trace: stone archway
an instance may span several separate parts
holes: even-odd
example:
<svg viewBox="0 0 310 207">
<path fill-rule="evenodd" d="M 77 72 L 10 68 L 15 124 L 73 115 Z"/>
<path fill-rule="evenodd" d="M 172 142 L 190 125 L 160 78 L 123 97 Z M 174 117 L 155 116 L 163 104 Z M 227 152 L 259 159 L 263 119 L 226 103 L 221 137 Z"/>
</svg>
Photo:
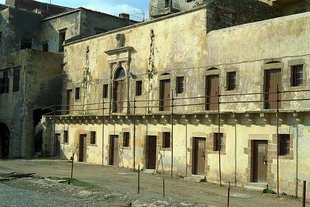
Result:
<svg viewBox="0 0 310 207">
<path fill-rule="evenodd" d="M 6 124 L 0 122 L 0 157 L 8 157 L 9 155 L 10 139 L 10 131 Z"/>
</svg>

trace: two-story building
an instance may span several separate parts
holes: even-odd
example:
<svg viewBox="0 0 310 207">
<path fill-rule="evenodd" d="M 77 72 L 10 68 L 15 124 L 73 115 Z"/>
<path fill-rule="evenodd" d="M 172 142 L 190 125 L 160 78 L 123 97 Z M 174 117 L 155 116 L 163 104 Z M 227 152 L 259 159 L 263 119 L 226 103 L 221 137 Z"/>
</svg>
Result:
<svg viewBox="0 0 310 207">
<path fill-rule="evenodd" d="M 63 114 L 46 117 L 55 124 L 48 127 L 48 132 L 53 134 L 44 138 L 44 149 L 51 154 L 59 153 L 61 157 L 69 159 L 73 154 L 76 161 L 105 165 L 111 165 L 135 169 L 140 165 L 143 170 L 166 171 L 173 175 L 192 176 L 198 175 L 210 182 L 225 183 L 230 182 L 240 186 L 268 188 L 281 192 L 301 196 L 301 180 L 309 180 L 309 149 L 310 140 L 309 85 L 308 68 L 310 55 L 308 38 L 310 34 L 309 13 L 273 18 L 279 16 L 278 10 L 259 3 L 252 7 L 256 11 L 238 13 L 238 9 L 245 12 L 247 5 L 240 9 L 240 4 L 236 5 L 219 1 L 214 1 L 206 6 L 157 18 L 146 22 L 115 30 L 99 35 L 71 42 L 65 45 L 64 72 L 66 76 L 63 82 L 63 103 L 56 113 Z"/>
<path fill-rule="evenodd" d="M 46 4 L 34 1 L 29 1 L 17 0 L 15 1 L 7 1 L 7 8 L 0 12 L 0 87 L 0 157 L 33 157 L 35 154 L 40 155 L 42 151 L 42 135 L 44 127 L 41 122 L 42 115 L 51 112 L 51 105 L 61 104 L 63 72 L 63 43 L 102 33 L 136 23 L 130 20 L 128 15 L 123 14 L 119 17 L 82 8 L 74 9 L 62 8 L 59 6 Z"/>
</svg>

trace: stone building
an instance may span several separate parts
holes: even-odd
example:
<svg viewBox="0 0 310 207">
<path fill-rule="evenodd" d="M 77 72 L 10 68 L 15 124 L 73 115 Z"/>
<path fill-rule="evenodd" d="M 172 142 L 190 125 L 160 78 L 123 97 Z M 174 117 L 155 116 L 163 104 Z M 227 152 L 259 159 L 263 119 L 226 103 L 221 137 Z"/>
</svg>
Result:
<svg viewBox="0 0 310 207">
<path fill-rule="evenodd" d="M 310 13 L 279 17 L 279 11 L 272 7 L 255 7 L 259 11 L 238 15 L 233 22 L 230 17 L 234 15 L 228 12 L 243 8 L 229 3 L 220 5 L 221 1 L 212 1 L 213 5 L 217 5 L 218 11 L 214 13 L 209 6 L 205 6 L 165 16 L 117 30 L 71 42 L 65 45 L 63 93 L 63 106 L 56 111 L 63 115 L 47 116 L 50 125 L 47 129 L 51 136 L 45 136 L 43 147 L 47 155 L 59 154 L 63 158 L 69 159 L 73 154 L 75 161 L 137 169 L 139 164 L 143 170 L 166 171 L 174 175 L 191 176 L 200 176 L 210 182 L 227 183 L 254 188 L 270 188 L 279 192 L 300 196 L 302 191 L 300 180 L 310 180 L 309 139 L 310 130 L 309 85 L 310 42 L 308 37 L 310 33 Z"/>
<path fill-rule="evenodd" d="M 63 44 L 65 43 L 130 25 L 137 23 L 129 19 L 128 15 L 123 15 L 118 17 L 82 8 L 74 9 L 63 8 L 59 6 L 43 4 L 50 7 L 45 9 L 41 2 L 18 0 L 5 2 L 9 8 L 3 9 L 0 14 L 0 86 L 0 157 L 31 157 L 42 151 L 42 139 L 44 126 L 41 122 L 42 115 L 51 112 L 50 105 L 61 104 L 62 90 Z M 39 8 L 41 12 L 36 9 Z"/>
</svg>

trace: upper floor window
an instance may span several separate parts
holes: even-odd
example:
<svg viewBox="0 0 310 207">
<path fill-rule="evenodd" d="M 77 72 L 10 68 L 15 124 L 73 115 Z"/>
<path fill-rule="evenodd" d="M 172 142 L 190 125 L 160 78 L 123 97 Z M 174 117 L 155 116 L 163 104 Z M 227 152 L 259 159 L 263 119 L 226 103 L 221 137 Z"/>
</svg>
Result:
<svg viewBox="0 0 310 207">
<path fill-rule="evenodd" d="M 59 33 L 59 52 L 64 52 L 64 48 L 63 43 L 64 45 L 66 38 L 65 40 L 66 36 L 66 29 L 62 29 L 64 30 L 60 30 Z"/>
<path fill-rule="evenodd" d="M 291 67 L 291 86 L 302 86 L 303 84 L 303 65 L 295 65 Z"/>
<path fill-rule="evenodd" d="M 125 78 L 126 74 L 124 69 L 121 67 L 119 68 L 118 68 L 116 72 L 114 77 L 115 79 L 116 80 Z"/>
<path fill-rule="evenodd" d="M 186 0 L 187 3 L 196 1 L 194 0 Z"/>
<path fill-rule="evenodd" d="M 31 49 L 32 47 L 32 38 L 22 38 L 21 41 L 21 50 L 26 49 Z"/>
<path fill-rule="evenodd" d="M 227 73 L 227 77 L 226 86 L 227 90 L 235 90 L 236 88 L 236 73 L 235 71 L 233 72 L 229 72 Z"/>
<path fill-rule="evenodd" d="M 141 96 L 142 94 L 142 81 L 140 80 L 138 81 L 136 81 L 136 96 Z"/>
<path fill-rule="evenodd" d="M 165 6 L 164 4 L 165 8 L 172 6 L 171 5 L 171 0 L 165 0 Z"/>
<path fill-rule="evenodd" d="M 80 98 L 80 88 L 78 87 L 79 88 L 75 88 L 75 100 L 79 100 Z"/>
<path fill-rule="evenodd" d="M 2 72 L 2 78 L 0 78 L 0 93 L 8 93 L 9 91 L 9 81 L 8 72 L 10 71 L 6 70 Z"/>
<path fill-rule="evenodd" d="M 109 89 L 108 84 L 103 84 L 103 95 L 102 93 L 103 98 L 108 98 L 108 87 Z"/>
<path fill-rule="evenodd" d="M 184 77 L 177 77 L 176 80 L 176 93 L 179 94 L 183 93 L 184 91 Z"/>
<path fill-rule="evenodd" d="M 20 67 L 16 67 L 18 68 L 14 68 L 13 71 L 13 92 L 15 92 L 19 91 L 20 81 Z"/>
</svg>

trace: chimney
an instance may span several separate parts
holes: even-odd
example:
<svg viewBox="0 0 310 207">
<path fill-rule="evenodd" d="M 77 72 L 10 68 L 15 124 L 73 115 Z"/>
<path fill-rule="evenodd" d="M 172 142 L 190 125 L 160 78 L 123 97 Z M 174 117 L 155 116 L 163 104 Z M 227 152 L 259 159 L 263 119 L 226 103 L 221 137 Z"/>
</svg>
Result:
<svg viewBox="0 0 310 207">
<path fill-rule="evenodd" d="M 130 19 L 130 15 L 126 13 L 120 13 L 119 16 L 120 18 L 128 20 Z"/>
</svg>

